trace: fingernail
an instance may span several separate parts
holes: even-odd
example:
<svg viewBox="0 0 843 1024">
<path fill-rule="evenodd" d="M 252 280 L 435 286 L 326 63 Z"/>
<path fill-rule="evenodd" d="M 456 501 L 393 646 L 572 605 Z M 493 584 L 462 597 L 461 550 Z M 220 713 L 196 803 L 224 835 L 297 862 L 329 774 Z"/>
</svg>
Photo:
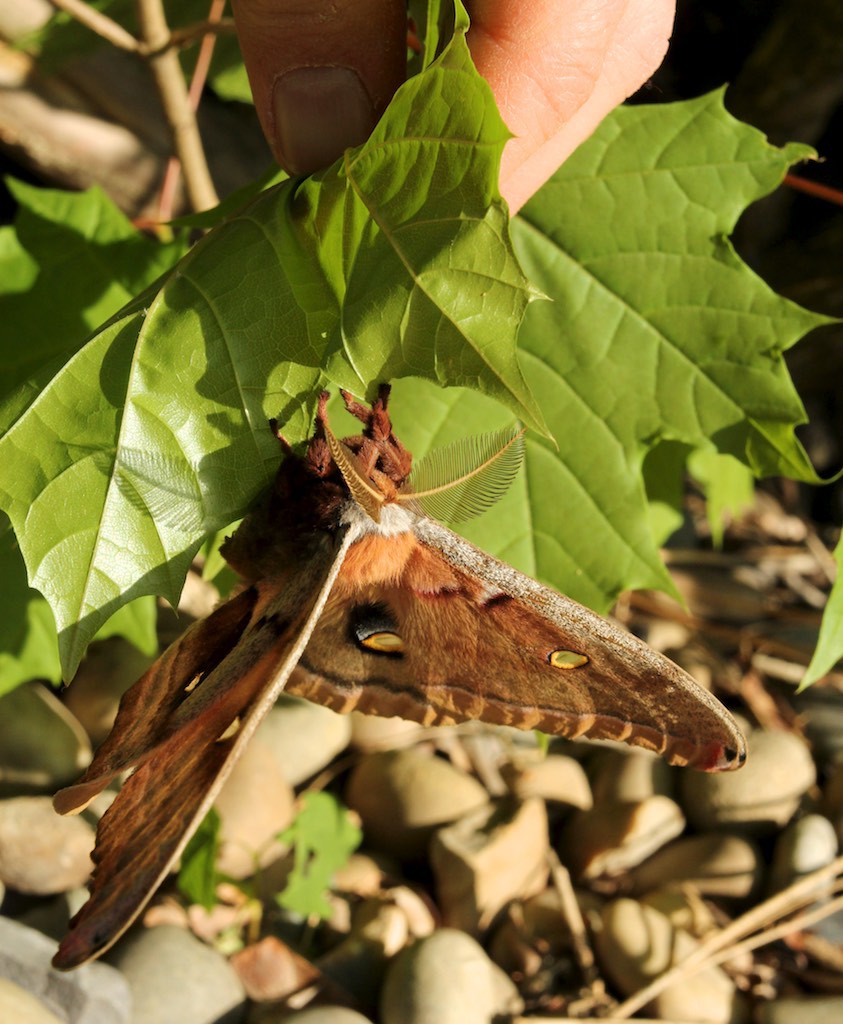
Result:
<svg viewBox="0 0 843 1024">
<path fill-rule="evenodd" d="M 289 71 L 278 79 L 273 88 L 276 144 L 280 163 L 293 174 L 307 174 L 327 166 L 339 157 L 346 147 L 359 145 L 367 138 L 376 121 L 374 108 L 359 76 L 352 69 L 340 67 L 304 67 Z"/>
</svg>

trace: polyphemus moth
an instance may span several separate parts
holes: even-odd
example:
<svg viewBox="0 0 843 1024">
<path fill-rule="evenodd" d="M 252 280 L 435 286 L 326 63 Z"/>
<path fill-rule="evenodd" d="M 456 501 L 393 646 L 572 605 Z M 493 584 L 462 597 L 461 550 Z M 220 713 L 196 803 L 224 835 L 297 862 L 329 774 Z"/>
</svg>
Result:
<svg viewBox="0 0 843 1024">
<path fill-rule="evenodd" d="M 713 772 L 738 767 L 745 757 L 744 739 L 726 709 L 674 664 L 619 627 L 478 550 L 424 513 L 432 507 L 463 519 L 495 498 L 520 461 L 521 431 L 476 450 L 476 466 L 445 487 L 410 475 L 411 456 L 393 433 L 387 410 L 387 385 L 369 409 L 343 393 L 347 409 L 364 424 L 362 435 L 338 441 L 328 428 L 325 393 L 320 397 L 314 435 L 301 457 L 284 444 L 285 454 L 271 492 L 223 546 L 223 555 L 244 580 L 241 589 L 209 617 L 192 625 L 123 696 L 113 729 L 79 782 L 55 795 L 54 806 L 61 813 L 79 812 L 120 773 L 134 769 L 98 826 L 90 899 L 75 917 L 53 963 L 68 970 L 105 951 L 136 918 L 211 805 L 233 763 L 282 689 L 336 709 L 408 718 L 428 726 L 476 719 L 564 736 L 620 740 L 662 754 L 669 762 Z M 453 446 L 427 466 L 434 477 L 470 450 Z"/>
</svg>

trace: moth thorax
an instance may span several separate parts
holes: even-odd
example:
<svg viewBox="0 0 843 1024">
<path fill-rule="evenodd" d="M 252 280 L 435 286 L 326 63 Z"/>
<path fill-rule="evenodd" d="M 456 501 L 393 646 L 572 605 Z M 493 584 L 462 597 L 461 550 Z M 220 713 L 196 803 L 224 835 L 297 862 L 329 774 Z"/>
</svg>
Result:
<svg viewBox="0 0 843 1024">
<path fill-rule="evenodd" d="M 409 509 L 394 503 L 384 504 L 380 511 L 380 519 L 376 523 L 357 502 L 352 499 L 344 507 L 340 517 L 342 523 L 356 528 L 361 534 L 370 533 L 376 533 L 382 536 L 392 536 L 411 531 L 414 522 L 418 517 Z"/>
</svg>

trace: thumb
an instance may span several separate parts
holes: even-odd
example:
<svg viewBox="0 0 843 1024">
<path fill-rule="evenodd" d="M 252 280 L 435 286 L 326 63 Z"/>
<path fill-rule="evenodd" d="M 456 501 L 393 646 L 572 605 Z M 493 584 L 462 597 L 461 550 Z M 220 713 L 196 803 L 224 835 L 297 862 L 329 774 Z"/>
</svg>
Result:
<svg viewBox="0 0 843 1024">
<path fill-rule="evenodd" d="M 292 174 L 308 174 L 332 163 L 347 148 L 365 141 L 405 75 L 407 18 L 405 0 L 356 0 L 338 3 L 334 0 L 234 0 L 234 16 L 256 108 L 264 132 L 279 163 Z"/>
</svg>

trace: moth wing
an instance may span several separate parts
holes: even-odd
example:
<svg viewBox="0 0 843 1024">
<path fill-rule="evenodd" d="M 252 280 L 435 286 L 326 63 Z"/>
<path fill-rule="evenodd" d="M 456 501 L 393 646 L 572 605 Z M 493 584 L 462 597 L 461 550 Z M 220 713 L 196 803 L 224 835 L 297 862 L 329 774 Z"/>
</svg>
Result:
<svg viewBox="0 0 843 1024">
<path fill-rule="evenodd" d="M 658 752 L 670 762 L 712 771 L 738 767 L 745 757 L 745 742 L 735 722 L 721 704 L 680 668 L 619 627 L 486 554 L 436 522 L 422 518 L 414 525 L 413 545 L 397 569 L 374 545 L 395 546 L 395 537 L 367 538 L 366 572 L 355 570 L 361 560 L 349 557 L 287 689 L 343 711 L 356 709 L 386 716 L 397 715 L 429 725 L 476 719 L 564 736 L 618 740 Z M 379 577 L 373 567 L 384 565 Z"/>
<path fill-rule="evenodd" d="M 72 968 L 107 950 L 137 917 L 164 878 L 212 804 L 236 758 L 285 685 L 322 610 L 346 552 L 351 535 L 346 536 L 339 550 L 301 566 L 284 588 L 273 594 L 272 581 L 257 584 L 251 619 L 234 647 L 174 706 L 176 687 L 161 679 L 175 663 L 189 662 L 191 651 L 186 649 L 162 656 L 160 672 L 154 666 L 142 681 L 141 693 L 128 698 L 134 710 L 151 691 L 168 694 L 170 705 L 166 721 L 154 711 L 155 727 L 145 731 L 140 725 L 132 738 L 137 766 L 99 822 L 89 900 L 74 918 L 52 964 L 61 969 Z M 111 777 L 121 761 L 109 748 L 98 766 L 95 760 L 82 782 L 56 798 L 60 807 L 89 799 L 88 789 Z M 185 635 L 192 649 L 199 640 L 211 639 L 208 627 Z M 119 732 L 110 747 L 123 749 Z M 194 678 L 186 670 L 178 679 Z"/>
<path fill-rule="evenodd" d="M 59 791 L 52 800 L 56 811 L 61 814 L 78 813 L 118 775 L 135 766 L 159 741 L 164 734 L 174 712 L 184 700 L 187 689 L 196 677 L 206 677 L 238 643 L 252 616 L 257 596 L 256 588 L 248 588 L 220 606 L 209 617 L 194 622 L 175 643 L 166 649 L 150 668 L 123 696 L 112 730 L 100 746 L 87 769 L 76 783 Z"/>
</svg>

